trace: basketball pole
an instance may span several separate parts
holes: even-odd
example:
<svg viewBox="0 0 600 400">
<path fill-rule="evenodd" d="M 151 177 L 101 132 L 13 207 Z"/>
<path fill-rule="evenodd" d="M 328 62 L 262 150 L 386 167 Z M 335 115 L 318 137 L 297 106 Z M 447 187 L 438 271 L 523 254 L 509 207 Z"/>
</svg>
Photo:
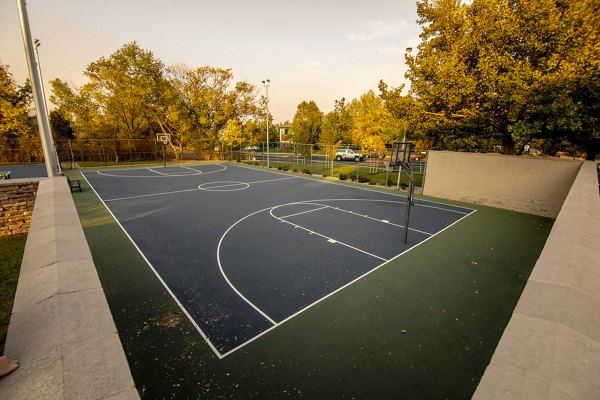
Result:
<svg viewBox="0 0 600 400">
<path fill-rule="evenodd" d="M 34 101 L 36 110 L 36 114 L 48 178 L 58 176 L 58 165 L 57 160 L 53 151 L 53 143 L 47 111 L 46 100 L 43 93 L 43 83 L 40 74 L 39 65 L 36 56 L 34 43 L 32 39 L 26 7 L 26 0 L 17 0 L 17 4 L 20 18 L 22 34 L 31 83 Z"/>
</svg>

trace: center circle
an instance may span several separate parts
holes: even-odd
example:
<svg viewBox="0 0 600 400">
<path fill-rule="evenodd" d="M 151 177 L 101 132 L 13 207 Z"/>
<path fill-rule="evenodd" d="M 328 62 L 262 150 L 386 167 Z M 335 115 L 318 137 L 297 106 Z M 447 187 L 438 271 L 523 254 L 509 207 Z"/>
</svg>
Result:
<svg viewBox="0 0 600 400">
<path fill-rule="evenodd" d="M 208 191 L 237 191 L 246 189 L 250 186 L 248 183 L 233 181 L 222 181 L 220 182 L 211 182 L 202 184 L 198 186 L 198 189 Z"/>
</svg>

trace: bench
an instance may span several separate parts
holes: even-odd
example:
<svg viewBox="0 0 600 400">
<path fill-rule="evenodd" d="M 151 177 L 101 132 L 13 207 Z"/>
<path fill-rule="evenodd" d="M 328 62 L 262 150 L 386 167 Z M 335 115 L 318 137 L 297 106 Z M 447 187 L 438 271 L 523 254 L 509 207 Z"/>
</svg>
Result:
<svg viewBox="0 0 600 400">
<path fill-rule="evenodd" d="M 80 181 L 78 180 L 72 180 L 67 177 L 67 180 L 69 184 L 70 190 L 72 193 L 74 189 L 78 189 L 80 193 L 81 192 L 81 188 Z"/>
</svg>

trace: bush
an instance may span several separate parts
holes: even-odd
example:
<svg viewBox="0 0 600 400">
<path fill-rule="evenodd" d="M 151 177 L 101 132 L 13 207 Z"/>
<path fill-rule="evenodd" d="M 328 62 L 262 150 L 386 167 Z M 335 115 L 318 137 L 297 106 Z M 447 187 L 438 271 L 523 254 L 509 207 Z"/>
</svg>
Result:
<svg viewBox="0 0 600 400">
<path fill-rule="evenodd" d="M 371 178 L 370 180 L 369 178 L 369 185 L 375 185 L 377 184 L 377 180 L 375 178 Z"/>
<path fill-rule="evenodd" d="M 370 180 L 367 176 L 361 175 L 358 178 L 358 182 L 361 183 L 366 183 L 370 181 Z"/>
<path fill-rule="evenodd" d="M 289 166 L 286 164 L 285 163 L 282 167 L 283 172 L 284 171 L 288 171 L 289 170 Z"/>
<path fill-rule="evenodd" d="M 278 166 L 277 170 L 278 168 L 278 170 L 282 170 L 282 166 Z"/>
<path fill-rule="evenodd" d="M 306 169 L 304 169 L 301 171 L 305 174 L 311 175 L 312 173 L 310 170 L 305 168 Z"/>
<path fill-rule="evenodd" d="M 340 173 L 339 175 L 339 179 L 343 181 L 347 180 L 348 176 L 344 173 Z"/>
</svg>

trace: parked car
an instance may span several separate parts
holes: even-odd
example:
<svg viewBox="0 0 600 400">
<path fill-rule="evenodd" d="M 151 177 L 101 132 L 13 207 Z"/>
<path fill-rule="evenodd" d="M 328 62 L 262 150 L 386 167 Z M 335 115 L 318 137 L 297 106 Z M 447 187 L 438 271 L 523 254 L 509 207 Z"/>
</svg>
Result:
<svg viewBox="0 0 600 400">
<path fill-rule="evenodd" d="M 336 152 L 335 158 L 337 161 L 346 160 L 362 161 L 366 157 L 361 153 L 353 151 L 355 150 L 349 149 L 341 149 Z"/>
<path fill-rule="evenodd" d="M 253 145 L 245 147 L 245 150 L 250 151 L 256 151 L 260 149 L 258 145 Z"/>
</svg>

